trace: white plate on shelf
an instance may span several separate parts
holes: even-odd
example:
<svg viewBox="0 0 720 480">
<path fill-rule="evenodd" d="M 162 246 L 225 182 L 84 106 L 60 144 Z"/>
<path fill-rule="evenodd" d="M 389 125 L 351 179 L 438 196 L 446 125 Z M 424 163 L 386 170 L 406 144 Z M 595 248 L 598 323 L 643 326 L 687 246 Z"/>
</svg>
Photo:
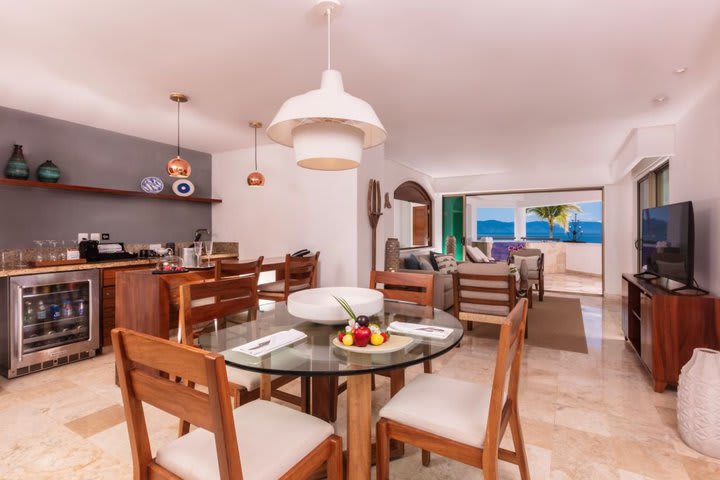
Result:
<svg viewBox="0 0 720 480">
<path fill-rule="evenodd" d="M 312 321 L 316 323 L 331 325 L 337 325 L 347 323 L 349 316 L 334 297 L 342 298 L 347 301 L 356 315 L 374 315 L 383 310 L 384 300 L 382 293 L 375 290 L 355 287 L 324 287 L 304 290 L 290 294 L 287 301 L 287 308 L 289 313 L 294 316 Z"/>
</svg>

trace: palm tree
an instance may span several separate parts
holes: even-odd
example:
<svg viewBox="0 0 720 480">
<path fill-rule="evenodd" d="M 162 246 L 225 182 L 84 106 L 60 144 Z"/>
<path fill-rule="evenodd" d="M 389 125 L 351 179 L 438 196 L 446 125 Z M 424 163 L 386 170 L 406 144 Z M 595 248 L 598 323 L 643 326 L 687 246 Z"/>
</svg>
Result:
<svg viewBox="0 0 720 480">
<path fill-rule="evenodd" d="M 556 223 L 562 226 L 567 233 L 571 212 L 582 212 L 582 209 L 578 205 L 572 204 L 565 204 L 563 205 L 548 206 L 527 208 L 525 213 L 534 214 L 542 219 L 546 220 L 549 224 L 549 238 L 553 239 L 553 230 Z"/>
</svg>

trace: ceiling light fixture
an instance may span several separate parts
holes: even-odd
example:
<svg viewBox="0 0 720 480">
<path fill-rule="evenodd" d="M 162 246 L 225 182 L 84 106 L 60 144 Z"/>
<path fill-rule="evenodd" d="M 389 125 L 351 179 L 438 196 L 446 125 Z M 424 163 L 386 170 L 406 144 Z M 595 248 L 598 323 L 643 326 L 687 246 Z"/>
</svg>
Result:
<svg viewBox="0 0 720 480">
<path fill-rule="evenodd" d="M 661 104 L 665 102 L 666 101 L 668 97 L 665 95 L 659 95 L 653 98 L 653 102 L 657 104 Z"/>
<path fill-rule="evenodd" d="M 188 178 L 191 173 L 191 167 L 190 163 L 180 157 L 180 104 L 188 102 L 188 97 L 184 94 L 176 92 L 173 92 L 169 95 L 171 100 L 177 103 L 177 156 L 169 161 L 166 166 L 167 172 L 171 177 L 182 178 Z"/>
<path fill-rule="evenodd" d="M 262 127 L 262 122 L 256 121 L 249 122 L 249 126 L 255 130 L 255 147 L 254 152 L 255 166 L 255 170 L 249 174 L 247 178 L 247 182 L 250 187 L 259 187 L 264 186 L 265 182 L 265 178 L 263 174 L 258 171 L 257 162 L 257 130 Z"/>
<path fill-rule="evenodd" d="M 686 72 L 687 71 L 687 67 L 681 67 L 674 69 L 674 73 L 677 74 L 682 74 Z"/>
<path fill-rule="evenodd" d="M 340 71 L 331 69 L 330 58 L 330 31 L 331 13 L 337 13 L 341 5 L 339 0 L 320 0 L 315 7 L 327 17 L 327 68 L 322 74 L 320 89 L 310 91 L 285 101 L 268 128 L 267 135 L 277 143 L 294 148 L 297 165 L 305 168 L 319 170 L 344 170 L 357 168 L 361 162 L 362 150 L 376 146 L 385 142 L 387 136 L 386 131 L 372 107 L 366 102 L 345 92 Z"/>
</svg>

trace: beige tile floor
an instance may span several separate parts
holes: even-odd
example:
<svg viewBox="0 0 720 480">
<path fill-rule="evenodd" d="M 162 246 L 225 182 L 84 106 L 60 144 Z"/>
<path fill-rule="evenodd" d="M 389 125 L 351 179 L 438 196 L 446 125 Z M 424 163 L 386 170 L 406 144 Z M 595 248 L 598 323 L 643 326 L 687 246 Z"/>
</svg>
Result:
<svg viewBox="0 0 720 480">
<path fill-rule="evenodd" d="M 685 446 L 677 434 L 675 420 L 676 394 L 671 391 L 661 394 L 653 392 L 647 375 L 632 352 L 625 346 L 620 327 L 620 299 L 582 297 L 583 311 L 590 353 L 582 354 L 527 346 L 523 367 L 520 409 L 533 480 L 580 480 L 607 479 L 630 480 L 708 480 L 720 478 L 720 461 L 703 456 Z M 0 381 L 0 479 L 128 479 L 132 477 L 129 448 L 119 393 L 113 382 L 113 356 L 104 355 L 94 359 L 9 381 Z M 493 340 L 467 336 L 460 347 L 433 363 L 438 374 L 474 381 L 490 381 L 496 345 Z M 406 457 L 391 463 L 392 478 L 401 479 L 481 479 L 482 473 L 434 455 L 429 468 L 421 467 L 419 451 L 408 447 Z M 176 435 L 176 422 L 164 413 L 148 408 L 148 422 L 154 447 L 170 440 Z M 373 397 L 375 412 L 388 397 L 388 385 L 383 378 Z M 516 467 L 504 464 L 501 471 L 501 479 L 519 479 Z M 341 420 L 345 407 L 344 394 L 340 403 Z M 341 434 L 345 428 L 341 421 L 335 427 Z M 418 367 L 411 369 L 409 377 L 420 371 Z"/>
<path fill-rule="evenodd" d="M 546 291 L 593 295 L 602 295 L 602 277 L 588 274 L 564 272 L 565 273 L 545 273 L 544 279 Z"/>
</svg>

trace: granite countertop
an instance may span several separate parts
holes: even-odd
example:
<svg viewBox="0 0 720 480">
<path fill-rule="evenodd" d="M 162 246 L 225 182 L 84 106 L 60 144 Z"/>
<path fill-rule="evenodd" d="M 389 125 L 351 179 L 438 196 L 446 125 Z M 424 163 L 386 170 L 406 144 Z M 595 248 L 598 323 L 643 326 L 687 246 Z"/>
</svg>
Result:
<svg viewBox="0 0 720 480">
<path fill-rule="evenodd" d="M 38 274 L 43 273 L 49 273 L 96 269 L 114 268 L 121 267 L 139 266 L 143 265 L 152 266 L 158 261 L 158 257 L 154 258 L 132 259 L 122 260 L 90 263 L 70 265 L 41 267 L 32 267 L 0 270 L 0 277 Z M 204 256 L 204 258 L 211 260 L 237 258 L 237 254 L 229 253 L 223 254 L 214 254 L 210 256 Z"/>
</svg>

